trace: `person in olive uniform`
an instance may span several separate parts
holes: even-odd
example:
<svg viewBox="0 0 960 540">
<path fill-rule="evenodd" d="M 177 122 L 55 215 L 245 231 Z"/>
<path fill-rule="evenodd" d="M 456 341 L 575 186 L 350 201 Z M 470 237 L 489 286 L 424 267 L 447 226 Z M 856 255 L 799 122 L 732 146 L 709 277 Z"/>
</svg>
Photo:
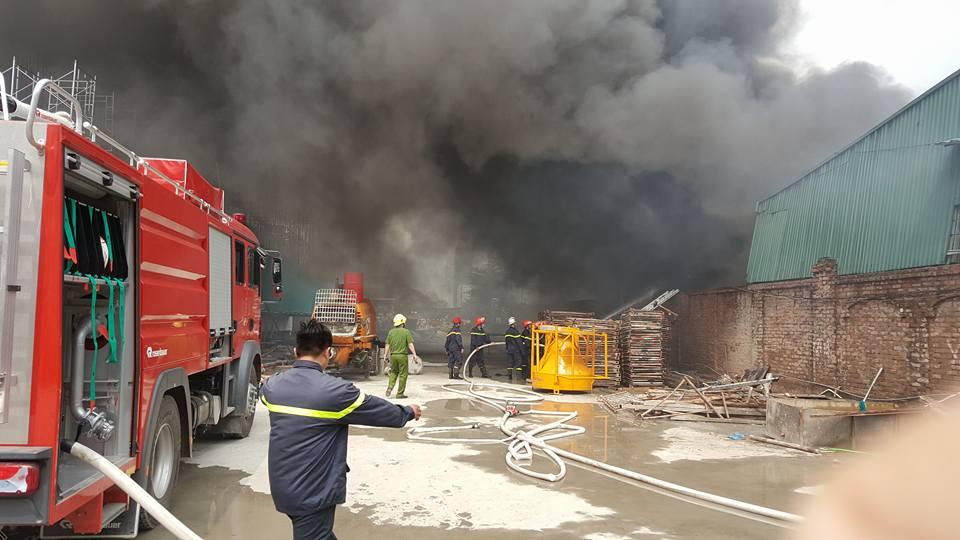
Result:
<svg viewBox="0 0 960 540">
<path fill-rule="evenodd" d="M 409 368 L 408 359 L 408 354 L 417 355 L 412 334 L 406 327 L 406 317 L 402 314 L 396 314 L 393 320 L 395 326 L 388 333 L 386 341 L 386 354 L 390 361 L 390 371 L 386 396 L 390 396 L 397 380 L 399 379 L 399 386 L 397 392 L 396 399 L 403 399 L 408 398 L 405 394 Z"/>
</svg>

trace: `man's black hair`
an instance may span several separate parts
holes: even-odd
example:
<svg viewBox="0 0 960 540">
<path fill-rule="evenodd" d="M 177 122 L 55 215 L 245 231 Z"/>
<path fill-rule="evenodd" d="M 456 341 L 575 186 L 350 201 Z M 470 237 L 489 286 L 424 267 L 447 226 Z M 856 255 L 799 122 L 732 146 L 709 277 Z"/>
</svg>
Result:
<svg viewBox="0 0 960 540">
<path fill-rule="evenodd" d="M 332 345 L 333 341 L 332 334 L 329 328 L 322 323 L 312 318 L 309 322 L 302 323 L 296 337 L 296 347 L 298 356 L 307 356 L 314 357 L 320 355 L 324 350 Z"/>
</svg>

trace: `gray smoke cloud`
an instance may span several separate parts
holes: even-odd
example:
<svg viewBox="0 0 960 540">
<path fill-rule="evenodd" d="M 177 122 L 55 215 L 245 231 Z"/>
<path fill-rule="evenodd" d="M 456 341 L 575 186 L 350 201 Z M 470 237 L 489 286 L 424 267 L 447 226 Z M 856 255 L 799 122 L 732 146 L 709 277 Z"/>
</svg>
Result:
<svg viewBox="0 0 960 540">
<path fill-rule="evenodd" d="M 798 75 L 783 47 L 798 25 L 797 2 L 758 0 L 554 0 L 284 1 L 156 0 L 147 4 L 36 0 L 13 3 L 17 27 L 0 37 L 0 52 L 31 54 L 50 63 L 77 57 L 120 93 L 118 132 L 152 152 L 192 159 L 228 190 L 229 200 L 266 224 L 294 226 L 296 242 L 286 244 L 312 278 L 329 281 L 342 270 L 365 270 L 378 294 L 390 295 L 389 287 L 416 289 L 438 297 L 448 297 L 455 266 L 480 258 L 494 259 L 504 272 L 503 285 L 535 285 L 543 305 L 589 296 L 606 307 L 658 287 L 699 287 L 741 281 L 751 232 L 753 202 L 778 189 L 902 105 L 910 96 L 875 66 L 859 63 Z"/>
</svg>

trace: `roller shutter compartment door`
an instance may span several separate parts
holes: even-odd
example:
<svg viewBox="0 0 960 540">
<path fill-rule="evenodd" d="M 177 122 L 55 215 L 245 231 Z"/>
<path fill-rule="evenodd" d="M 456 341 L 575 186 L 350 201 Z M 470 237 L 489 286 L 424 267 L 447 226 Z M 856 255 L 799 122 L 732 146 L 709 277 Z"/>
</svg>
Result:
<svg viewBox="0 0 960 540">
<path fill-rule="evenodd" d="M 210 332 L 226 331 L 231 328 L 232 314 L 231 240 L 229 236 L 213 228 L 209 228 L 209 298 Z"/>
</svg>

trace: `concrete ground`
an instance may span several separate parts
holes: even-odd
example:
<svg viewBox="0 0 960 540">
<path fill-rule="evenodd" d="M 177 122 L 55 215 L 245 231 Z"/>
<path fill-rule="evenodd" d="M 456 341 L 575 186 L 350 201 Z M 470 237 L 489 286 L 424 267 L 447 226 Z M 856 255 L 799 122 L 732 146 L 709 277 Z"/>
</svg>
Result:
<svg viewBox="0 0 960 540">
<path fill-rule="evenodd" d="M 524 538 L 535 535 L 561 539 L 617 540 L 624 538 L 768 538 L 782 536 L 784 529 L 672 497 L 570 464 L 567 477 L 556 484 L 535 480 L 510 471 L 504 463 L 505 447 L 500 445 L 431 444 L 407 440 L 404 430 L 356 427 L 351 429 L 347 503 L 338 510 L 335 531 L 340 538 L 375 538 L 389 535 L 390 540 L 445 538 L 452 534 L 481 538 Z M 796 511 L 837 464 L 835 457 L 814 456 L 748 441 L 734 441 L 727 437 L 737 431 L 747 434 L 760 431 L 756 426 L 637 420 L 615 416 L 596 403 L 593 395 L 549 396 L 541 408 L 578 411 L 577 423 L 587 428 L 587 433 L 556 442 L 562 448 L 686 486 L 783 510 Z M 205 539 L 290 538 L 289 519 L 275 511 L 270 497 L 266 457 L 269 428 L 267 411 L 260 409 L 250 438 L 241 441 L 205 440 L 196 442 L 194 456 L 183 467 L 172 511 Z M 445 368 L 427 367 L 421 375 L 410 377 L 407 402 L 425 406 L 421 425 L 434 426 L 481 421 L 483 435 L 497 436 L 495 411 L 461 398 L 441 388 L 447 381 Z M 364 392 L 382 396 L 386 378 L 378 377 L 356 383 Z M 141 536 L 148 540 L 173 538 L 160 529 Z M 550 467 L 541 457 L 536 464 L 546 470 Z"/>
</svg>

